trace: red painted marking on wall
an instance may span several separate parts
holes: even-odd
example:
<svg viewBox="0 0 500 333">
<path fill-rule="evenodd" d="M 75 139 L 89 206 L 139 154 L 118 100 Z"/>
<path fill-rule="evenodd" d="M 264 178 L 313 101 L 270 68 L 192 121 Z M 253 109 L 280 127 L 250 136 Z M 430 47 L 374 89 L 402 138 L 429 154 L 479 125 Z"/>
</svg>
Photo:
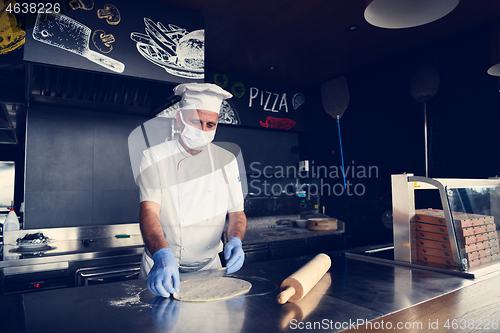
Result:
<svg viewBox="0 0 500 333">
<path fill-rule="evenodd" d="M 287 130 L 295 126 L 296 122 L 290 119 L 286 118 L 284 118 L 266 117 L 266 122 L 260 121 L 260 125 L 263 127 L 268 128 L 279 129 L 283 129 Z"/>
</svg>

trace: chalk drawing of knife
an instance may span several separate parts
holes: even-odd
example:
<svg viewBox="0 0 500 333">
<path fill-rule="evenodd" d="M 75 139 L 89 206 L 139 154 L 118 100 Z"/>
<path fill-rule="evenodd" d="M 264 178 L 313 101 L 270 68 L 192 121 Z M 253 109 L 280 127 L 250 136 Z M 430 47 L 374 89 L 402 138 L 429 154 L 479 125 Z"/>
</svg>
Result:
<svg viewBox="0 0 500 333">
<path fill-rule="evenodd" d="M 122 73 L 125 68 L 124 64 L 111 58 L 89 49 L 89 42 L 91 35 L 91 29 L 69 17 L 61 14 L 51 13 L 39 13 L 33 31 L 33 38 L 38 41 L 45 43 L 82 56 L 93 62 L 117 73 Z"/>
</svg>

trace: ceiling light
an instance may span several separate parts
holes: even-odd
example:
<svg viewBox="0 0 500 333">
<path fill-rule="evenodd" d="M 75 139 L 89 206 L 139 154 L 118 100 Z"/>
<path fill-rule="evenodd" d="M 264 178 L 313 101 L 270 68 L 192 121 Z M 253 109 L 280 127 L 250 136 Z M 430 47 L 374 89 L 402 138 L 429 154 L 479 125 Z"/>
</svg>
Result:
<svg viewBox="0 0 500 333">
<path fill-rule="evenodd" d="M 497 21 L 494 27 L 493 34 L 492 33 L 491 54 L 491 63 L 489 64 L 493 65 L 488 69 L 487 73 L 490 75 L 495 76 L 500 76 L 500 21 Z"/>
<path fill-rule="evenodd" d="M 352 25 L 350 26 L 349 26 L 346 28 L 350 31 L 354 31 L 359 29 L 359 26 L 357 25 Z"/>
<path fill-rule="evenodd" d="M 489 75 L 496 76 L 500 76 L 500 63 L 497 64 L 489 68 L 487 72 Z"/>
<path fill-rule="evenodd" d="M 437 20 L 443 17 L 452 11 L 458 4 L 460 0 L 371 0 L 365 10 L 364 15 L 367 22 L 377 27 L 393 29 L 414 27 L 426 24 Z"/>
</svg>

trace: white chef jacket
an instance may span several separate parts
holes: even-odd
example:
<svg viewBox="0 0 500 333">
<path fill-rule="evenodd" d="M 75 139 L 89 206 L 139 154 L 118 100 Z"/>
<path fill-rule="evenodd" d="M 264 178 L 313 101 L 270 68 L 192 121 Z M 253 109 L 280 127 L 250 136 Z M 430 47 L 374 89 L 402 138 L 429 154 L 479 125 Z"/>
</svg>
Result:
<svg viewBox="0 0 500 333">
<path fill-rule="evenodd" d="M 190 155 L 180 144 L 177 140 L 162 143 L 144 151 L 140 168 L 141 172 L 137 179 L 140 190 L 140 201 L 152 201 L 160 205 L 160 220 L 166 240 L 170 247 L 179 265 L 187 267 L 199 265 L 214 260 L 204 269 L 219 267 L 218 253 L 224 249 L 221 239 L 227 212 L 234 212 L 243 211 L 244 205 L 244 200 L 236 157 L 229 151 L 214 144 L 206 145 L 201 152 L 195 155 Z M 143 257 L 143 270 L 141 276 L 147 275 L 153 264 L 149 250 L 146 248 Z"/>
</svg>

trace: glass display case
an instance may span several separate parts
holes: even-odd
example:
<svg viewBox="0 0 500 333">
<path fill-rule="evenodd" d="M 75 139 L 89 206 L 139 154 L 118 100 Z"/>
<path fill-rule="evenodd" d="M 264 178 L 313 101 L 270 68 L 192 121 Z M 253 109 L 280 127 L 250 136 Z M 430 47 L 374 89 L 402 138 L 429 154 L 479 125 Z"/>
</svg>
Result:
<svg viewBox="0 0 500 333">
<path fill-rule="evenodd" d="M 410 174 L 392 175 L 393 233 L 393 244 L 385 246 L 354 251 L 345 256 L 363 260 L 379 260 L 396 264 L 440 271 L 473 278 L 500 270 L 500 258 L 498 236 L 498 231 L 500 224 L 500 178 L 482 179 L 436 179 L 414 176 Z M 432 207 L 416 208 L 416 198 L 421 198 L 421 191 L 436 191 L 437 198 Z"/>
</svg>

